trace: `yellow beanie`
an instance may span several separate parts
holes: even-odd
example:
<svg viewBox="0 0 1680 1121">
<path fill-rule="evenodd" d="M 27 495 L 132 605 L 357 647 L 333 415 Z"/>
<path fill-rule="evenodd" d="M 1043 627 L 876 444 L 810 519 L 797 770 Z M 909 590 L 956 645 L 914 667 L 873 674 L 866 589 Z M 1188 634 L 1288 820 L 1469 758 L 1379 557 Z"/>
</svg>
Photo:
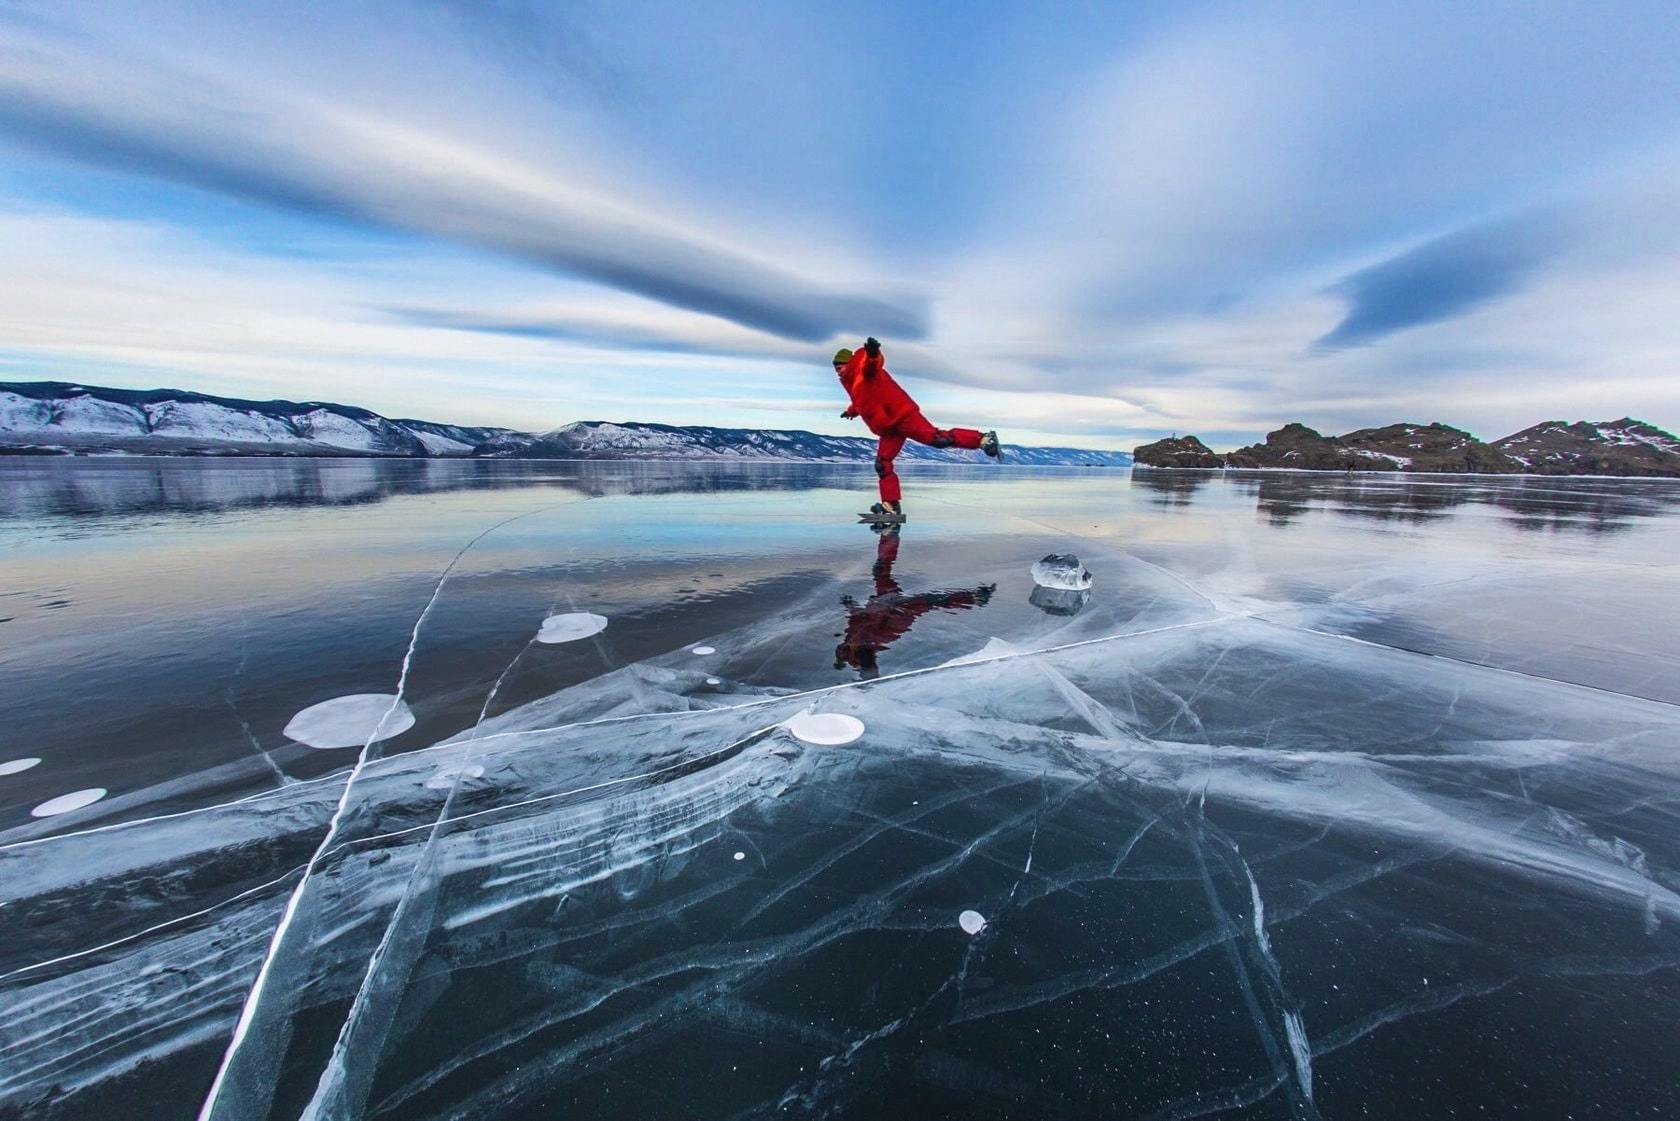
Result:
<svg viewBox="0 0 1680 1121">
<path fill-rule="evenodd" d="M 854 352 L 849 348 L 842 347 L 835 353 L 833 361 L 836 364 L 843 364 L 850 361 Z"/>
</svg>

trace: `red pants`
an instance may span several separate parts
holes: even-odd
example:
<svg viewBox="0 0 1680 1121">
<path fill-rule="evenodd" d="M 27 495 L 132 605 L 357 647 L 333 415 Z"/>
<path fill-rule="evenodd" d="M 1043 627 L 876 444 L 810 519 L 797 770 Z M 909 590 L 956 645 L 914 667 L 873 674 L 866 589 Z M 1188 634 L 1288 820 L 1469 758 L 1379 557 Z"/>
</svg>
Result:
<svg viewBox="0 0 1680 1121">
<path fill-rule="evenodd" d="M 898 422 L 886 432 L 880 434 L 875 466 L 879 481 L 880 496 L 884 503 L 898 502 L 901 498 L 900 482 L 894 467 L 894 460 L 907 440 L 939 448 L 955 447 L 972 450 L 980 449 L 982 435 L 980 431 L 966 428 L 936 429 L 922 414 L 918 412 Z"/>
</svg>

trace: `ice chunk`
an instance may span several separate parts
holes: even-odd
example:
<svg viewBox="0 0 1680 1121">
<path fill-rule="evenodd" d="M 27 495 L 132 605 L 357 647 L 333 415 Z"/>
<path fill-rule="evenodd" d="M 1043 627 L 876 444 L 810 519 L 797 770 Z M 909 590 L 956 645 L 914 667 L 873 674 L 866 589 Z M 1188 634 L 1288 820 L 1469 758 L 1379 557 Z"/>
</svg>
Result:
<svg viewBox="0 0 1680 1121">
<path fill-rule="evenodd" d="M 104 798 L 107 793 L 106 788 L 88 788 L 59 796 L 42 803 L 31 810 L 31 815 L 38 818 L 54 816 L 85 807 Z"/>
<path fill-rule="evenodd" d="M 978 912 L 970 909 L 962 911 L 958 917 L 958 924 L 963 931 L 970 935 L 976 935 L 983 931 L 987 925 L 984 917 Z"/>
<path fill-rule="evenodd" d="M 0 776 L 16 774 L 27 770 L 39 764 L 42 760 L 37 757 L 30 757 L 10 760 L 0 764 Z"/>
<path fill-rule="evenodd" d="M 806 743 L 821 745 L 840 745 L 850 743 L 861 737 L 865 729 L 864 723 L 856 718 L 845 714 L 823 713 L 800 713 L 788 720 L 786 725 L 795 737 Z"/>
<path fill-rule="evenodd" d="M 415 717 L 405 703 L 392 694 L 355 694 L 336 698 L 311 706 L 296 714 L 283 730 L 288 739 L 319 749 L 358 747 L 399 735 L 414 725 Z"/>
<path fill-rule="evenodd" d="M 1041 587 L 1076 591 L 1089 589 L 1093 583 L 1091 573 L 1082 565 L 1077 557 L 1071 554 L 1050 554 L 1033 564 L 1031 571 L 1032 580 Z"/>
<path fill-rule="evenodd" d="M 599 633 L 607 627 L 608 621 L 604 616 L 587 612 L 577 612 L 550 616 L 543 621 L 537 635 L 537 641 L 546 644 L 558 644 L 579 640 Z"/>
</svg>

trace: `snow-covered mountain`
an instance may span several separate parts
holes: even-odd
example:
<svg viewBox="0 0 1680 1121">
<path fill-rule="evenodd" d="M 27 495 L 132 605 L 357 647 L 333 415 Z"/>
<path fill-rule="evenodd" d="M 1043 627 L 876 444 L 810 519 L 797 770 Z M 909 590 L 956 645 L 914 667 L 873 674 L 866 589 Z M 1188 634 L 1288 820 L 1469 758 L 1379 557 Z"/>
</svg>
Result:
<svg viewBox="0 0 1680 1121">
<path fill-rule="evenodd" d="M 795 430 L 771 430 L 585 421 L 538 435 L 510 433 L 488 440 L 477 449 L 476 455 L 571 459 L 723 459 L 749 461 L 774 460 L 849 462 L 872 459 L 877 442 L 871 437 L 836 437 Z M 1006 462 L 1035 465 L 1125 466 L 1132 461 L 1125 453 L 1093 451 L 1069 448 L 1005 446 Z M 977 452 L 907 444 L 901 456 L 906 459 L 958 463 L 982 462 Z"/>
<path fill-rule="evenodd" d="M 670 459 L 856 462 L 874 457 L 874 438 L 823 436 L 809 432 L 584 421 L 545 433 L 523 433 L 503 428 L 459 426 L 385 417 L 365 409 L 324 402 L 252 401 L 167 389 L 136 391 L 59 382 L 0 383 L 0 452 L 99 454 L 430 457 L 475 455 L 511 458 L 608 459 Z M 1005 446 L 1006 462 L 1033 465 L 1126 466 L 1132 462 L 1129 454 L 1078 449 Z M 981 461 L 977 453 L 911 445 L 903 450 L 905 459 L 958 463 Z"/>
<path fill-rule="evenodd" d="M 236 454 L 261 455 L 406 456 L 470 455 L 480 443 L 507 430 L 388 419 L 365 409 L 323 402 L 250 401 L 168 389 L 138 391 L 56 382 L 0 383 L 0 447 L 15 451 L 124 452 L 136 454 Z"/>
</svg>

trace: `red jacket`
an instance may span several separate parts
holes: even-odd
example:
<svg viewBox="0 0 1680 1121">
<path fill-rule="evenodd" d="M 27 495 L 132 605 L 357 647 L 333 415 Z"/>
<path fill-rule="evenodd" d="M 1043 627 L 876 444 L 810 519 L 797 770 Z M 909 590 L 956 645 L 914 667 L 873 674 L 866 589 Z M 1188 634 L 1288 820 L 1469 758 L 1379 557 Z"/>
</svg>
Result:
<svg viewBox="0 0 1680 1121">
<path fill-rule="evenodd" d="M 851 401 L 851 410 L 863 419 L 871 431 L 878 435 L 885 434 L 903 420 L 918 413 L 919 407 L 903 388 L 895 381 L 885 367 L 883 358 L 877 354 L 873 359 L 861 348 L 840 370 L 838 376 Z"/>
</svg>

